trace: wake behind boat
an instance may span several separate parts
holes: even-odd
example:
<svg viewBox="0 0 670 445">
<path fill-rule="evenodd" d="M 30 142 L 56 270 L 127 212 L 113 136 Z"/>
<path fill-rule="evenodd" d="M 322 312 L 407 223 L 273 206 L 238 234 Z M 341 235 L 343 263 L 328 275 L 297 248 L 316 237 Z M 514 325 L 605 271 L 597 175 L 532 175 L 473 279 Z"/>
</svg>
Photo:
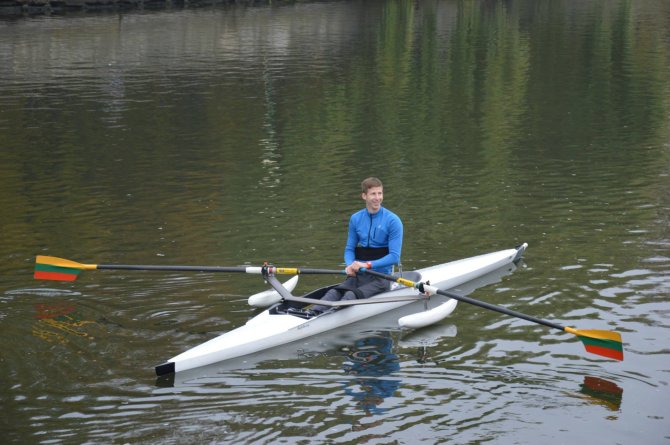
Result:
<svg viewBox="0 0 670 445">
<path fill-rule="evenodd" d="M 457 301 L 438 294 L 428 295 L 415 288 L 394 283 L 391 290 L 364 300 L 333 302 L 332 307 L 340 309 L 326 312 L 308 319 L 301 310 L 320 299 L 330 287 L 320 288 L 302 297 L 293 297 L 287 288 L 280 283 L 270 274 L 266 278 L 275 289 L 281 301 L 249 320 L 246 324 L 175 356 L 163 364 L 156 366 L 155 371 L 158 376 L 200 367 L 254 353 L 289 343 L 387 312 L 417 301 L 424 302 L 425 311 L 403 317 L 398 321 L 401 327 L 420 327 L 438 322 L 450 314 L 456 307 Z M 454 288 L 506 265 L 519 262 L 527 246 L 525 243 L 517 247 L 442 264 L 397 275 L 399 279 L 428 283 L 431 287 L 445 291 Z M 295 286 L 294 280 L 289 287 Z"/>
</svg>

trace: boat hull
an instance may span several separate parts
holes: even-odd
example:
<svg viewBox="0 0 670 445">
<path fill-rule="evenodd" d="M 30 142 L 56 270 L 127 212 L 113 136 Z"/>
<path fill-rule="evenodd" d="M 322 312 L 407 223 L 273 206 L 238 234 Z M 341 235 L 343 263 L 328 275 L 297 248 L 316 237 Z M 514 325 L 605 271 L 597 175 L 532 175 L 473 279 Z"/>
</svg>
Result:
<svg viewBox="0 0 670 445">
<path fill-rule="evenodd" d="M 341 310 L 327 313 L 308 319 L 293 315 L 278 313 L 271 308 L 250 319 L 246 324 L 223 334 L 173 357 L 165 363 L 156 367 L 156 374 L 160 375 L 192 369 L 258 352 L 292 342 L 387 312 L 412 303 L 408 301 L 401 301 L 351 306 Z M 513 249 L 509 249 L 477 256 L 417 270 L 420 275 L 420 281 L 428 282 L 442 290 L 449 290 L 486 274 L 504 266 L 518 261 L 526 248 L 525 244 Z M 394 285 L 390 291 L 378 295 L 371 298 L 410 296 L 420 295 L 418 289 Z M 437 295 L 427 300 L 429 309 L 444 303 L 447 298 Z M 449 312 L 453 311 L 456 304 L 452 304 Z"/>
</svg>

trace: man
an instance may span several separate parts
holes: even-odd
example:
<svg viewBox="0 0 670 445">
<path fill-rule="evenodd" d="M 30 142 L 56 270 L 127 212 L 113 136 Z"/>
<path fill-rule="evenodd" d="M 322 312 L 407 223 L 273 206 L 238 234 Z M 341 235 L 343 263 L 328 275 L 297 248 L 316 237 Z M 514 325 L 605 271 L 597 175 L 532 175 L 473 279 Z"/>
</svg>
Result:
<svg viewBox="0 0 670 445">
<path fill-rule="evenodd" d="M 331 289 L 324 295 L 323 300 L 328 301 L 350 300 L 367 298 L 390 289 L 390 281 L 364 273 L 358 274 L 361 268 L 372 269 L 387 274 L 391 273 L 394 265 L 399 264 L 401 253 L 403 237 L 403 226 L 399 217 L 395 214 L 382 206 L 383 196 L 383 183 L 377 178 L 371 177 L 362 181 L 361 186 L 362 192 L 361 197 L 365 203 L 365 208 L 353 214 L 349 222 L 348 236 L 344 252 L 347 278 L 343 283 Z M 311 310 L 316 314 L 328 310 L 329 306 L 317 305 Z"/>
</svg>

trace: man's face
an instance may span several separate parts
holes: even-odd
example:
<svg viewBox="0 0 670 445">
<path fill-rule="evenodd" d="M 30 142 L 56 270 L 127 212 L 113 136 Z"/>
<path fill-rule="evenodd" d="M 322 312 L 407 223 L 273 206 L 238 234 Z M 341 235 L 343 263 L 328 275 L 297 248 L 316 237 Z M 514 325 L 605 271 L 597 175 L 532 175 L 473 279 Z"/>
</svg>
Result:
<svg viewBox="0 0 670 445">
<path fill-rule="evenodd" d="M 380 210 L 383 199 L 383 187 L 372 187 L 368 189 L 366 193 L 362 193 L 362 199 L 366 202 L 366 207 L 370 213 L 375 213 Z"/>
</svg>

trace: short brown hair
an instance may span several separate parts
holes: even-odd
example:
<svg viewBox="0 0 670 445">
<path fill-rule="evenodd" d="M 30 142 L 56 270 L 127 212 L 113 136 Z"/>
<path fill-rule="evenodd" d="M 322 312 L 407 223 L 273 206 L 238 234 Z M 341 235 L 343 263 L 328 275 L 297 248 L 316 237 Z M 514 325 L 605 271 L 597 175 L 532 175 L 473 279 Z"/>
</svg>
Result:
<svg viewBox="0 0 670 445">
<path fill-rule="evenodd" d="M 368 177 L 362 181 L 361 186 L 362 193 L 367 193 L 370 188 L 377 187 L 383 187 L 382 181 L 379 179 L 375 177 Z"/>
</svg>

